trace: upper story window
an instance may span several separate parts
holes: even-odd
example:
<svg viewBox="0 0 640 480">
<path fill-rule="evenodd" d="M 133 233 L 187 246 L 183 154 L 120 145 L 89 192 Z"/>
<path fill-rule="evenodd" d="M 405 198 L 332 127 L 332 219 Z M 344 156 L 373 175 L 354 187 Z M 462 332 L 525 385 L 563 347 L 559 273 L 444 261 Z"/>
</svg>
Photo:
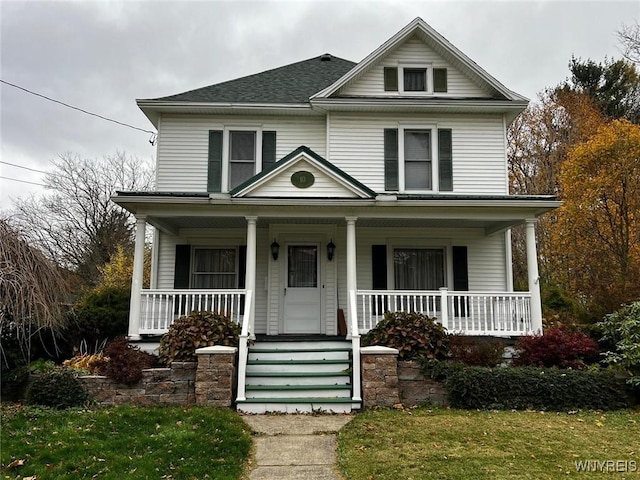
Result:
<svg viewBox="0 0 640 480">
<path fill-rule="evenodd" d="M 254 131 L 229 131 L 229 165 L 228 188 L 232 189 L 250 178 L 257 172 L 256 165 L 257 156 L 256 147 L 256 139 L 257 133 Z"/>
<path fill-rule="evenodd" d="M 248 180 L 259 172 L 268 168 L 276 162 L 276 131 L 264 131 L 259 127 L 236 127 L 209 131 L 208 175 L 207 182 L 207 192 L 227 192 Z"/>
<path fill-rule="evenodd" d="M 390 92 L 408 93 L 413 94 L 419 93 L 430 94 L 447 92 L 448 89 L 447 68 L 434 68 L 429 65 L 412 65 L 402 66 L 395 67 L 384 67 L 384 90 Z"/>
<path fill-rule="evenodd" d="M 384 129 L 384 156 L 385 190 L 403 192 L 442 192 L 453 191 L 452 129 L 438 129 L 434 126 L 398 126 L 400 128 Z"/>
</svg>

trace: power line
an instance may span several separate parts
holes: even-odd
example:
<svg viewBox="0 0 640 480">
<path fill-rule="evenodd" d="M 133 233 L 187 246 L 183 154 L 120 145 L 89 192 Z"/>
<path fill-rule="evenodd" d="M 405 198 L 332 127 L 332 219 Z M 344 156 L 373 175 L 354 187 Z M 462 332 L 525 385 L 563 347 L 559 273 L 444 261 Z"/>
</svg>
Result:
<svg viewBox="0 0 640 480">
<path fill-rule="evenodd" d="M 27 170 L 39 173 L 48 174 L 51 172 L 48 172 L 23 166 L 0 160 L 0 163 Z"/>
<path fill-rule="evenodd" d="M 28 93 L 45 99 L 64 106 L 98 118 L 140 131 L 156 135 L 156 133 L 152 131 L 133 126 L 129 124 L 125 123 L 94 113 L 85 110 L 68 104 L 33 91 L 9 82 L 0 79 L 0 83 L 8 85 L 21 90 Z"/>
<path fill-rule="evenodd" d="M 44 187 L 47 187 L 47 185 L 40 183 L 33 182 L 29 181 L 12 178 L 4 176 L 0 176 L 0 179 L 4 179 L 7 180 L 20 182 L 30 184 L 36 185 Z"/>
</svg>

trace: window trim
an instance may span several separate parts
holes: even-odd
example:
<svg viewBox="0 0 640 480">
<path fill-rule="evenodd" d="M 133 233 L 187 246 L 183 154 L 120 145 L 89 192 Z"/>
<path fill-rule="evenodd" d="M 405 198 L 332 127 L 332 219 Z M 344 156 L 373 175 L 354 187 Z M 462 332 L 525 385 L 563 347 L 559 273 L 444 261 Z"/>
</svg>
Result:
<svg viewBox="0 0 640 480">
<path fill-rule="evenodd" d="M 230 155 L 231 141 L 230 143 L 231 132 L 240 131 L 249 131 L 255 133 L 255 162 L 253 176 L 262 171 L 262 141 L 263 125 L 225 125 L 223 130 L 222 149 L 221 184 L 221 192 L 229 192 L 230 176 Z"/>
<path fill-rule="evenodd" d="M 239 268 L 239 249 L 238 245 L 224 245 L 192 245 L 191 252 L 191 257 L 189 277 L 189 288 L 194 290 L 194 283 L 196 272 L 195 273 L 196 253 L 197 250 L 235 250 L 235 261 L 234 270 L 235 280 L 233 289 L 237 289 L 238 287 L 240 275 Z M 213 274 L 210 272 L 200 272 L 200 274 L 207 275 Z"/>
<path fill-rule="evenodd" d="M 428 193 L 439 192 L 439 163 L 438 127 L 434 124 L 398 124 L 398 191 L 401 193 Z M 421 130 L 430 132 L 431 166 L 431 189 L 406 189 L 405 164 L 405 130 Z"/>
</svg>

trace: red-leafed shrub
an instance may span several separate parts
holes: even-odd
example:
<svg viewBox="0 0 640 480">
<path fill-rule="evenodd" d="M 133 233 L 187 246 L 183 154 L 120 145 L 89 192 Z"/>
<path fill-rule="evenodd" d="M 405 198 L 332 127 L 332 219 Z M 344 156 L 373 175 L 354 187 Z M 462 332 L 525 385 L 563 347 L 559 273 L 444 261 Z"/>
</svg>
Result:
<svg viewBox="0 0 640 480">
<path fill-rule="evenodd" d="M 157 357 L 146 352 L 141 351 L 136 346 L 130 345 L 128 340 L 122 336 L 109 342 L 105 347 L 103 353 L 108 359 L 99 361 L 98 370 L 103 374 L 116 381 L 127 385 L 131 385 L 139 382 L 142 378 L 142 370 L 153 367 L 157 364 Z"/>
<path fill-rule="evenodd" d="M 518 355 L 513 362 L 515 366 L 524 366 L 529 365 L 541 367 L 552 367 L 582 369 L 586 367 L 585 362 L 597 360 L 599 350 L 596 342 L 585 334 L 577 331 L 572 331 L 564 327 L 554 327 L 547 330 L 541 335 L 521 337 L 516 344 Z"/>
</svg>

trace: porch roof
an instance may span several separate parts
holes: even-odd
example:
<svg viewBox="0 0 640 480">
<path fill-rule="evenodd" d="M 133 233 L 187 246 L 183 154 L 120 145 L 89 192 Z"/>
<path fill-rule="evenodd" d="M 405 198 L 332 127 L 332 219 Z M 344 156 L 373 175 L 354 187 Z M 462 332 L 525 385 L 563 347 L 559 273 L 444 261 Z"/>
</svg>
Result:
<svg viewBox="0 0 640 480">
<path fill-rule="evenodd" d="M 487 235 L 494 234 L 539 216 L 561 205 L 554 196 L 406 195 L 378 195 L 375 199 L 287 198 L 233 198 L 226 194 L 209 194 L 202 192 L 118 192 L 113 201 L 137 216 L 146 218 L 148 223 L 166 233 L 178 235 L 181 228 L 245 228 L 248 215 L 258 217 L 258 229 L 274 224 L 331 224 L 341 226 L 345 225 L 345 216 L 357 217 L 357 227 L 385 228 L 482 228 Z"/>
</svg>

